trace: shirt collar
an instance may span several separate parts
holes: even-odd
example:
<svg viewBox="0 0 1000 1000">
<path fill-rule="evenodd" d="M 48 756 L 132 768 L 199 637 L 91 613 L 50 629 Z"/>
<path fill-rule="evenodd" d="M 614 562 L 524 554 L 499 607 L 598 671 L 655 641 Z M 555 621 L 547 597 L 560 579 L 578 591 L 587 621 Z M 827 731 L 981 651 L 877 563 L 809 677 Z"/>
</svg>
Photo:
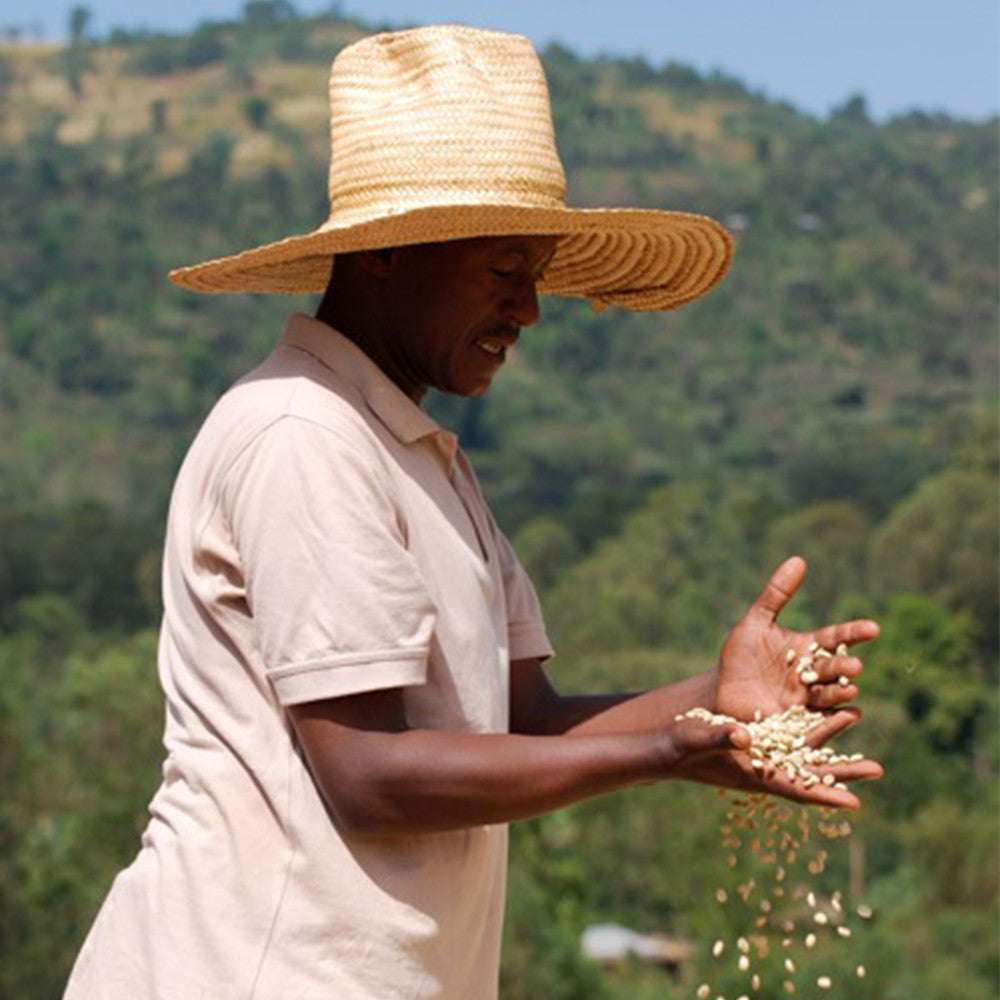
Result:
<svg viewBox="0 0 1000 1000">
<path fill-rule="evenodd" d="M 458 449 L 456 436 L 441 427 L 378 368 L 375 364 L 356 344 L 321 320 L 297 312 L 287 319 L 282 341 L 290 346 L 307 352 L 358 390 L 368 407 L 397 439 L 406 444 L 412 444 L 423 438 L 434 438 L 450 465 Z"/>
</svg>

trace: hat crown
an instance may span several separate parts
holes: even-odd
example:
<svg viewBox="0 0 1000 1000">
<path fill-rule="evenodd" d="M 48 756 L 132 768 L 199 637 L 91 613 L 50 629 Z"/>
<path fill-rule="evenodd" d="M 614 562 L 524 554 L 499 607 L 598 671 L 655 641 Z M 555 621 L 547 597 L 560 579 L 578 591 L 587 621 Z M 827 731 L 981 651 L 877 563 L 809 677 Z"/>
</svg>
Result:
<svg viewBox="0 0 1000 1000">
<path fill-rule="evenodd" d="M 449 205 L 511 205 L 558 209 L 565 205 L 565 178 L 555 145 L 548 90 L 542 65 L 526 37 L 450 25 L 373 35 L 347 47 L 334 60 L 330 81 L 331 128 L 330 217 L 324 228 L 337 228 L 422 208 Z"/>
</svg>

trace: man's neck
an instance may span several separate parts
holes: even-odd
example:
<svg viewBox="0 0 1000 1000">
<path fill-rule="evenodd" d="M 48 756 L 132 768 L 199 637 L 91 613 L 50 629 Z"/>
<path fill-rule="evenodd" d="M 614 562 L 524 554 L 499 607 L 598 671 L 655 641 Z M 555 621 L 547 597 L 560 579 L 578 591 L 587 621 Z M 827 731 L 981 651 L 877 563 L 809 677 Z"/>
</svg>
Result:
<svg viewBox="0 0 1000 1000">
<path fill-rule="evenodd" d="M 370 312 L 360 307 L 352 296 L 338 296 L 332 282 L 316 311 L 316 319 L 328 325 L 350 340 L 369 357 L 372 362 L 411 399 L 418 405 L 426 394 L 427 388 L 407 373 L 405 364 L 389 347 L 381 333 L 375 329 Z"/>
</svg>

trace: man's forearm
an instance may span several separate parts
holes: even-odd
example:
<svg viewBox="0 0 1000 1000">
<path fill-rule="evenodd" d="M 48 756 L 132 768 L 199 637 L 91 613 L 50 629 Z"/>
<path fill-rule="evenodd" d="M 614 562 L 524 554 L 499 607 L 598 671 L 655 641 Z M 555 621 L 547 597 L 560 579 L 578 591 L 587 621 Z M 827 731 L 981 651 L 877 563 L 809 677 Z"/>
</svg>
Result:
<svg viewBox="0 0 1000 1000">
<path fill-rule="evenodd" d="M 652 733 L 587 736 L 527 736 L 515 734 L 480 734 L 414 729 L 396 733 L 353 733 L 350 751 L 365 760 L 362 768 L 314 752 L 309 755 L 313 773 L 336 821 L 355 832 L 371 834 L 402 834 L 440 831 L 513 821 L 561 808 L 600 794 L 666 776 L 669 766 L 669 742 Z"/>
<path fill-rule="evenodd" d="M 525 733 L 548 734 L 601 735 L 648 731 L 668 724 L 678 715 L 697 705 L 709 706 L 713 697 L 714 671 L 708 671 L 646 692 L 600 695 L 559 695 L 548 683 L 541 665 L 536 661 L 520 661 L 512 666 L 512 682 L 531 694 L 523 695 L 519 703 L 512 699 L 512 729 Z"/>
</svg>

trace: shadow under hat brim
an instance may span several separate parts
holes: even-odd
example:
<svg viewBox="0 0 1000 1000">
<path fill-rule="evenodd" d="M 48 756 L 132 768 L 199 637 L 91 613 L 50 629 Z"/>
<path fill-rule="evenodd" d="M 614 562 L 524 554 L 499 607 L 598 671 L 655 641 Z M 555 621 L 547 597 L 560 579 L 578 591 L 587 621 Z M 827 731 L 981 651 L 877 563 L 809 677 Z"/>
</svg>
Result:
<svg viewBox="0 0 1000 1000">
<path fill-rule="evenodd" d="M 542 293 L 591 299 L 597 306 L 614 305 L 637 311 L 674 309 L 707 293 L 725 276 L 733 255 L 733 241 L 726 229 L 713 219 L 700 215 L 656 210 L 543 208 L 502 205 L 451 205 L 415 209 L 349 225 L 323 227 L 312 233 L 290 237 L 234 255 L 171 271 L 170 280 L 182 288 L 200 292 L 324 293 L 330 277 L 333 257 L 340 253 L 468 238 L 513 235 L 558 235 L 557 250 L 537 288 Z"/>
</svg>

